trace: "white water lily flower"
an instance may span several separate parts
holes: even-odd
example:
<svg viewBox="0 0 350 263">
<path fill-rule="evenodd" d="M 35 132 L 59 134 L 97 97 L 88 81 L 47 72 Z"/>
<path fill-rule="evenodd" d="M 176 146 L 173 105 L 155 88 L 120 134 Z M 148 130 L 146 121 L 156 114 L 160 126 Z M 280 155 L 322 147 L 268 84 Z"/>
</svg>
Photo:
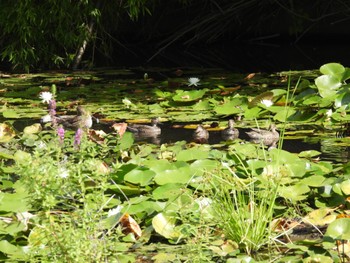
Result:
<svg viewBox="0 0 350 263">
<path fill-rule="evenodd" d="M 122 101 L 123 104 L 128 108 L 133 104 L 128 98 L 124 98 Z"/>
<path fill-rule="evenodd" d="M 199 84 L 200 79 L 196 77 L 192 77 L 188 79 L 188 86 L 198 86 Z"/>
<path fill-rule="evenodd" d="M 44 123 L 51 122 L 51 116 L 48 114 L 46 115 L 41 118 L 41 122 Z"/>
<path fill-rule="evenodd" d="M 123 207 L 124 206 L 119 205 L 118 206 L 114 208 L 109 210 L 108 213 L 107 217 L 110 217 L 116 215 L 120 213 Z"/>
<path fill-rule="evenodd" d="M 273 105 L 273 102 L 272 101 L 267 99 L 263 99 L 261 102 L 261 104 L 266 105 L 264 106 L 269 107 Z"/>
<path fill-rule="evenodd" d="M 39 97 L 42 101 L 44 103 L 50 104 L 49 103 L 53 98 L 53 94 L 50 92 L 41 92 L 39 96 Z"/>
</svg>

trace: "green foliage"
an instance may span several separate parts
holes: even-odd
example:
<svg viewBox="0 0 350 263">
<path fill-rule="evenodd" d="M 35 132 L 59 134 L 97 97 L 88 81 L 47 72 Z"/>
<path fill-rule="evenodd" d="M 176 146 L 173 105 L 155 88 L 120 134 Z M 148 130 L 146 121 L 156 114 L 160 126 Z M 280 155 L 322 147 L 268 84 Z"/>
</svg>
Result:
<svg viewBox="0 0 350 263">
<path fill-rule="evenodd" d="M 32 0 L 26 1 L 12 1 L 6 0 L 0 2 L 0 25 L 1 31 L 0 40 L 2 44 L 1 56 L 3 60 L 8 60 L 16 68 L 27 71 L 34 69 L 52 67 L 68 67 L 72 65 L 72 62 L 77 51 L 85 41 L 94 41 L 98 38 L 103 39 L 110 33 L 107 32 L 115 27 L 126 11 L 132 19 L 137 19 L 140 14 L 150 14 L 150 10 L 147 6 L 150 1 L 142 0 L 112 1 L 98 1 L 80 0 L 73 3 L 69 0 L 52 0 L 40 2 Z M 108 26 L 113 23 L 113 27 Z"/>
</svg>

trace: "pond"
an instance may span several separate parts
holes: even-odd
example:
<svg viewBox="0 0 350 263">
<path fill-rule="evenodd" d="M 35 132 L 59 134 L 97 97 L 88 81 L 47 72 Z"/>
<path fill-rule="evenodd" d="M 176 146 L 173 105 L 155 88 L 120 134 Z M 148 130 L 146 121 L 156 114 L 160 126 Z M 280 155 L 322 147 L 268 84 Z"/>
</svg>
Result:
<svg viewBox="0 0 350 263">
<path fill-rule="evenodd" d="M 350 77 L 350 69 L 336 63 L 321 65 L 320 70 L 291 71 L 272 73 L 235 73 L 220 69 L 186 68 L 161 69 L 157 68 L 101 69 L 94 71 L 69 72 L 61 71 L 34 74 L 2 75 L 0 81 L 0 159 L 1 163 L 0 206 L 0 234 L 3 239 L 0 243 L 0 257 L 17 261 L 49 260 L 53 257 L 66 262 L 77 257 L 82 262 L 115 262 L 205 262 L 241 262 L 265 260 L 319 260 L 344 262 L 348 252 L 342 253 L 340 243 L 347 244 L 349 223 L 348 218 L 349 172 L 348 106 L 350 97 L 346 82 Z M 253 128 L 267 129 L 276 123 L 280 141 L 272 147 L 250 141 L 249 133 Z M 132 128 L 135 123 L 149 126 L 151 119 L 160 117 L 161 134 L 157 136 L 135 136 L 128 132 L 117 130 L 115 125 Z M 93 118 L 92 128 L 81 124 L 74 128 L 43 121 L 43 117 L 48 114 L 54 121 Z M 231 118 L 240 135 L 233 140 L 225 140 L 221 134 Z M 209 131 L 209 141 L 194 141 L 193 134 L 199 124 Z M 83 113 L 75 111 L 80 104 L 88 111 Z M 285 256 L 281 256 L 280 250 L 287 251 Z"/>
</svg>

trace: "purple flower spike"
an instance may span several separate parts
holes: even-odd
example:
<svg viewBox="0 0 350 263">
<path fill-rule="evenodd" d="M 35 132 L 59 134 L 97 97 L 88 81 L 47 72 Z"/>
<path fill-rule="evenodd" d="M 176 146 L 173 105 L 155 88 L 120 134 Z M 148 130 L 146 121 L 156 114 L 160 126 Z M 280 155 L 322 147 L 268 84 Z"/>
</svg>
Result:
<svg viewBox="0 0 350 263">
<path fill-rule="evenodd" d="M 80 145 L 83 132 L 82 129 L 79 128 L 79 130 L 78 128 L 75 134 L 74 141 L 74 146 L 77 147 Z"/>
<path fill-rule="evenodd" d="M 57 130 L 57 133 L 59 138 L 59 142 L 62 143 L 63 143 L 64 139 L 65 131 L 63 127 L 59 127 Z"/>
<path fill-rule="evenodd" d="M 48 108 L 51 110 L 55 110 L 56 108 L 56 100 L 50 100 L 49 103 Z"/>
</svg>

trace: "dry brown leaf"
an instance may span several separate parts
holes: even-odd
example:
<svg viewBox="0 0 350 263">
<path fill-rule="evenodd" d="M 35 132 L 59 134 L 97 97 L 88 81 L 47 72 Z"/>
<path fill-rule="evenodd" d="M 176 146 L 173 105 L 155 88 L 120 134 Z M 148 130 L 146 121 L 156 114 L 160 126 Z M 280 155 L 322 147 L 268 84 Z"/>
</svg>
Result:
<svg viewBox="0 0 350 263">
<path fill-rule="evenodd" d="M 136 239 L 140 238 L 142 235 L 142 231 L 138 223 L 127 213 L 125 213 L 120 219 L 120 223 L 123 228 L 122 230 L 125 235 L 128 235 L 129 233 L 133 233 Z"/>
</svg>

